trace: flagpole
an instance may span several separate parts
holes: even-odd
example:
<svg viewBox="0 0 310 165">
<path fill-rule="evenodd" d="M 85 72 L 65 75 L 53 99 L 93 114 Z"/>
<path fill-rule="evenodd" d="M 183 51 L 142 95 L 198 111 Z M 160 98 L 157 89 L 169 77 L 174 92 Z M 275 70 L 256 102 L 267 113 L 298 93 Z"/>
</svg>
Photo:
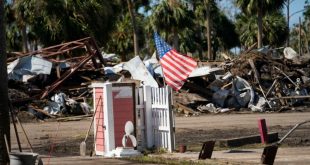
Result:
<svg viewBox="0 0 310 165">
<path fill-rule="evenodd" d="M 179 90 L 185 82 L 190 73 L 197 67 L 197 62 L 193 59 L 189 57 L 183 55 L 177 52 L 169 45 L 155 32 L 154 34 L 154 38 L 156 47 L 156 50 L 160 58 L 160 63 L 162 68 L 164 84 L 165 86 L 169 86 L 176 90 Z M 165 81 L 168 80 L 167 82 Z"/>
<path fill-rule="evenodd" d="M 158 56 L 157 50 L 156 52 L 155 50 L 156 54 L 156 58 L 158 58 L 159 59 L 159 63 L 162 71 L 162 75 L 164 87 L 168 86 L 167 85 L 165 81 L 165 78 L 163 68 L 161 65 L 161 61 L 160 58 Z"/>
</svg>

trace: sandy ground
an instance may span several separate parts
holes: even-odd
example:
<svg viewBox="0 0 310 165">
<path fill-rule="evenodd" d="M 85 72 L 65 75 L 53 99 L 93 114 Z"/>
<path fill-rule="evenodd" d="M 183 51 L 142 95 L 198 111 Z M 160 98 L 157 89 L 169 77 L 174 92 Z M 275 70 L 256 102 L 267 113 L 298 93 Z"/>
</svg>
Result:
<svg viewBox="0 0 310 165">
<path fill-rule="evenodd" d="M 209 140 L 220 139 L 236 138 L 242 136 L 247 136 L 259 134 L 258 123 L 258 119 L 265 119 L 268 127 L 268 132 L 278 132 L 280 138 L 286 134 L 295 124 L 302 122 L 306 120 L 310 120 L 310 112 L 297 112 L 295 113 L 267 113 L 245 114 L 231 114 L 209 115 L 194 117 L 177 117 L 176 122 L 177 134 L 179 138 L 176 138 L 177 144 L 185 144 L 190 145 Z M 310 146 L 310 123 L 298 127 L 283 143 L 284 144 L 290 146 Z"/>
<path fill-rule="evenodd" d="M 286 113 L 242 114 L 232 114 L 206 115 L 195 117 L 176 117 L 176 137 L 177 147 L 179 144 L 194 145 L 199 145 L 201 142 L 212 139 L 219 139 L 230 138 L 258 134 L 257 120 L 261 118 L 265 118 L 270 132 L 278 132 L 281 138 L 294 124 L 310 119 L 310 112 L 304 112 L 300 113 L 296 112 L 294 113 Z M 135 164 L 129 161 L 114 159 L 110 159 L 96 160 L 99 158 L 85 158 L 75 157 L 79 155 L 79 146 L 84 138 L 90 123 L 90 118 L 79 121 L 61 122 L 32 122 L 23 124 L 35 152 L 36 152 L 43 156 L 45 165 L 49 159 L 49 164 L 59 164 L 59 161 L 64 162 L 60 164 L 92 164 L 100 162 L 110 164 Z M 286 152 L 289 153 L 294 153 L 291 160 L 284 156 L 282 162 L 297 163 L 310 163 L 308 156 L 301 156 L 305 154 L 310 155 L 310 148 L 304 149 L 303 146 L 310 146 L 310 142 L 309 138 L 310 132 L 310 124 L 302 126 L 289 138 L 284 142 L 286 147 L 294 147 L 292 152 Z M 24 151 L 30 151 L 25 137 L 20 128 L 18 130 Z M 12 143 L 13 151 L 18 151 L 15 137 L 12 125 L 11 130 Z M 93 135 L 91 134 L 87 141 L 87 149 L 89 154 L 92 148 Z M 242 162 L 246 162 L 247 159 L 235 155 L 233 161 Z M 225 158 L 225 155 L 217 157 L 220 159 Z M 261 151 L 255 151 L 258 155 L 260 155 Z M 296 155 L 301 155 L 300 157 L 296 157 Z M 76 162 L 71 160 L 80 160 Z M 196 159 L 197 155 L 192 158 Z"/>
<path fill-rule="evenodd" d="M 212 159 L 215 159 L 229 162 L 233 162 L 241 164 L 258 164 L 260 163 L 261 155 L 263 151 L 262 149 L 231 149 L 233 150 L 214 151 L 212 155 Z M 303 147 L 285 148 L 281 148 L 281 146 L 278 150 L 274 164 L 277 165 L 288 165 L 286 164 L 295 165 L 307 165 L 310 163 L 310 159 L 309 155 L 310 151 L 310 147 Z M 198 152 L 187 152 L 185 153 L 175 153 L 163 155 L 160 155 L 169 158 L 181 158 L 189 160 L 197 160 L 197 158 L 199 154 Z"/>
</svg>

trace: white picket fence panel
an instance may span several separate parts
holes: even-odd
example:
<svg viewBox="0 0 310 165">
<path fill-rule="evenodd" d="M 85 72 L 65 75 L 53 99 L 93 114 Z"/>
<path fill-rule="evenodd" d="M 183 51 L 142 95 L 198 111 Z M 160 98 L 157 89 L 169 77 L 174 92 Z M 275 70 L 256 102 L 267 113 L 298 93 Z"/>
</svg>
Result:
<svg viewBox="0 0 310 165">
<path fill-rule="evenodd" d="M 154 87 L 144 86 L 143 90 L 144 96 L 145 120 L 146 136 L 147 147 L 150 148 L 154 147 L 157 148 L 162 148 L 166 149 L 171 153 L 175 148 L 175 144 L 174 121 L 174 115 L 171 108 L 171 88 L 167 87 L 163 88 L 158 88 Z"/>
<path fill-rule="evenodd" d="M 145 127 L 145 122 L 144 124 L 145 118 L 145 112 L 144 95 L 143 88 L 136 88 L 135 94 L 136 108 L 136 126 L 137 130 L 136 130 L 137 148 L 140 152 L 141 151 L 146 147 L 146 139 L 145 134 L 146 136 Z"/>
</svg>

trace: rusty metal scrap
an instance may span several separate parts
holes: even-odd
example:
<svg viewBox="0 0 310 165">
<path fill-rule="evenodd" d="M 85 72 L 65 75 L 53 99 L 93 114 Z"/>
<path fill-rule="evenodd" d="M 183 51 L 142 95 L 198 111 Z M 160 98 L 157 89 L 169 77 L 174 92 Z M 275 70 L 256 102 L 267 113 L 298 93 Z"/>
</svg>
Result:
<svg viewBox="0 0 310 165">
<path fill-rule="evenodd" d="M 77 70 L 85 68 L 89 68 L 92 70 L 102 68 L 106 63 L 102 56 L 100 51 L 94 39 L 90 37 L 85 38 L 52 46 L 41 49 L 36 51 L 25 53 L 15 53 L 14 52 L 15 56 L 8 58 L 6 62 L 11 62 L 19 58 L 27 56 L 32 56 L 39 55 L 43 58 L 55 64 L 56 66 L 56 72 L 58 79 L 49 86 L 47 86 L 45 90 L 38 97 L 42 99 L 47 96 L 56 89 L 67 79 L 74 74 Z M 59 64 L 64 62 L 70 64 L 70 68 L 68 70 L 61 74 Z M 78 55 L 73 56 L 73 50 L 79 50 L 84 51 L 84 54 Z"/>
<path fill-rule="evenodd" d="M 63 75 L 50 86 L 42 93 L 41 99 L 42 99 L 49 95 L 48 94 L 56 89 L 56 88 L 60 86 L 60 84 L 68 78 L 73 74 L 82 66 L 93 57 L 93 53 L 92 55 L 90 55 L 86 57 L 81 61 L 79 62 L 81 63 L 77 63 L 74 67 L 71 67 L 71 69 L 67 70 Z"/>
<path fill-rule="evenodd" d="M 71 60 L 75 60 L 76 57 L 72 57 L 68 52 L 69 52 L 76 49 L 84 49 L 89 53 L 94 54 L 97 56 L 101 63 L 105 64 L 105 62 L 101 55 L 101 54 L 97 45 L 93 38 L 89 37 L 81 39 L 56 45 L 44 48 L 39 50 L 26 53 L 13 53 L 17 56 L 7 58 L 7 62 L 11 62 L 17 59 L 25 56 L 38 55 L 46 59 L 56 60 L 57 55 L 63 55 L 66 60 L 67 61 Z"/>
</svg>

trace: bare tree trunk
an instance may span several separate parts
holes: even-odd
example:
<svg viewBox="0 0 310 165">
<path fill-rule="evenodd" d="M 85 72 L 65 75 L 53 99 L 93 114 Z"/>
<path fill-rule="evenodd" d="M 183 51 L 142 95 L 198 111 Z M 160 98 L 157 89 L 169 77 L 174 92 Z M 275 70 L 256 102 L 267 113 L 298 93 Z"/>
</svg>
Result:
<svg viewBox="0 0 310 165">
<path fill-rule="evenodd" d="M 200 44 L 199 42 L 198 46 L 199 60 L 202 61 L 204 57 L 203 56 L 203 50 L 201 42 Z M 199 40 L 201 41 L 203 37 L 203 34 L 202 29 L 203 28 L 199 27 Z"/>
<path fill-rule="evenodd" d="M 127 0 L 128 9 L 131 17 L 133 27 L 134 35 L 133 33 L 134 41 L 134 54 L 137 55 L 139 54 L 138 36 L 137 25 L 136 26 L 135 10 L 133 9 L 133 5 L 131 0 Z"/>
<path fill-rule="evenodd" d="M 4 16 L 4 0 L 0 0 L 0 108 L 1 106 L 0 113 L 0 163 L 1 165 L 5 165 L 9 163 L 9 159 L 7 154 L 7 150 L 4 138 L 5 134 L 6 135 L 8 142 L 10 148 L 10 123 L 9 119 L 8 98 L 8 91 L 7 70 L 7 65 L 6 60 L 7 62 L 6 49 L 5 35 Z"/>
<path fill-rule="evenodd" d="M 174 50 L 175 48 L 178 52 L 179 50 L 179 40 L 178 33 L 175 27 L 172 28 L 173 34 L 173 44 Z"/>
<path fill-rule="evenodd" d="M 257 19 L 258 27 L 257 40 L 258 44 L 258 48 L 261 48 L 262 46 L 262 34 L 263 36 L 262 31 L 262 25 L 263 19 L 262 21 L 263 14 L 262 16 L 262 11 L 261 7 L 263 6 L 259 5 L 259 8 L 257 13 L 258 15 Z"/>
<path fill-rule="evenodd" d="M 202 61 L 203 59 L 203 50 L 200 44 L 198 47 L 198 51 L 199 55 L 198 53 L 199 57 L 199 60 Z"/>
<path fill-rule="evenodd" d="M 307 50 L 304 50 L 308 53 L 306 54 L 310 54 L 309 49 L 309 45 L 308 47 L 309 43 L 307 37 L 308 39 L 308 37 L 304 29 L 302 29 L 302 33 L 304 37 L 304 42 L 305 40 L 304 44 L 304 48 Z"/>
<path fill-rule="evenodd" d="M 28 46 L 28 39 L 27 35 L 26 26 L 25 26 L 23 27 L 22 28 L 22 37 L 23 47 L 23 51 L 24 53 L 29 51 Z"/>
<path fill-rule="evenodd" d="M 205 5 L 207 9 L 206 28 L 207 26 L 207 42 L 208 46 L 207 44 L 208 50 L 208 60 L 212 60 L 213 59 L 212 54 L 211 36 L 211 27 L 210 23 L 211 25 L 210 10 L 210 2 L 209 0 L 205 0 Z"/>
</svg>

